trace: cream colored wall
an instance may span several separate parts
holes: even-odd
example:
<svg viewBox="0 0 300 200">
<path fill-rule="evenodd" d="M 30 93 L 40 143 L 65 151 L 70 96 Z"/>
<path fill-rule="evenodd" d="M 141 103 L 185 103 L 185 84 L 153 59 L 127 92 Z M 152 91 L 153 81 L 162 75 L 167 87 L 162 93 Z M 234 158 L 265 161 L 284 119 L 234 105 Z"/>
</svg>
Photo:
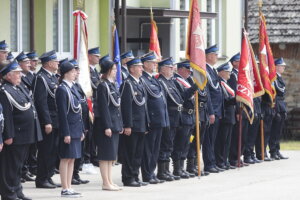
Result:
<svg viewBox="0 0 300 200">
<path fill-rule="evenodd" d="M 85 12 L 88 16 L 87 22 L 88 38 L 88 47 L 91 48 L 98 46 L 100 46 L 100 21 L 99 23 L 100 15 L 100 5 L 99 1 L 95 0 L 86 0 L 85 3 Z"/>
<path fill-rule="evenodd" d="M 6 40 L 6 43 L 10 43 L 10 9 L 10 0 L 1 0 L 0 13 L 0 23 L 1 27 L 0 36 L 0 41 L 5 40 Z"/>
</svg>

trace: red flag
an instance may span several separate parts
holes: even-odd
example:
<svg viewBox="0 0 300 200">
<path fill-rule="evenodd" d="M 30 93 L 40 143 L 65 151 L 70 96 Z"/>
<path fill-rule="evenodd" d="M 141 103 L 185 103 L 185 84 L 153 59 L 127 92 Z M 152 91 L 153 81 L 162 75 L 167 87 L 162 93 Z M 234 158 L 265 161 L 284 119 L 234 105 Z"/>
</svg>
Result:
<svg viewBox="0 0 300 200">
<path fill-rule="evenodd" d="M 254 114 L 253 99 L 254 97 L 262 95 L 264 92 L 260 78 L 258 68 L 256 63 L 254 54 L 246 32 L 247 31 L 243 30 L 242 44 L 241 49 L 241 57 L 239 67 L 239 69 L 237 87 L 236 96 L 236 100 L 243 103 L 248 109 L 244 109 L 250 122 L 251 124 L 252 122 L 254 117 L 253 112 Z M 249 115 L 248 110 L 252 111 L 251 112 L 251 116 Z"/>
<path fill-rule="evenodd" d="M 156 23 L 153 18 L 152 7 L 151 10 L 151 14 L 150 12 L 151 22 L 151 29 L 150 38 L 149 51 L 151 51 L 155 52 L 159 60 L 161 60 L 161 53 L 158 37 L 158 29 Z"/>
<path fill-rule="evenodd" d="M 268 36 L 266 28 L 266 23 L 265 18 L 261 11 L 260 12 L 260 17 L 259 38 L 259 48 L 260 72 L 262 80 L 263 85 L 266 93 L 269 95 L 272 104 L 275 97 L 275 90 L 272 84 L 276 78 L 276 70 L 274 62 L 274 60 L 271 48 L 269 43 Z"/>
<path fill-rule="evenodd" d="M 186 58 L 191 61 L 190 62 L 191 67 L 194 69 L 193 76 L 193 78 L 195 82 L 201 90 L 204 89 L 205 86 L 207 82 L 206 73 L 206 66 L 205 49 L 204 34 L 201 25 L 200 12 L 198 6 L 198 1 L 196 0 L 192 0 L 192 1 L 189 14 L 189 19 L 188 32 L 187 39 Z"/>
</svg>

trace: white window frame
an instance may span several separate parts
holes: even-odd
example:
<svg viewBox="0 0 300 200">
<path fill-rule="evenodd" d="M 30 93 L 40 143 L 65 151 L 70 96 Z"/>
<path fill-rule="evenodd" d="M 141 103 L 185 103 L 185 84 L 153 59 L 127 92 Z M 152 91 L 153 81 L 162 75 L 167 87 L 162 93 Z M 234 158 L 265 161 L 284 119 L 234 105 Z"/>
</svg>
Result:
<svg viewBox="0 0 300 200">
<path fill-rule="evenodd" d="M 185 58 L 186 54 L 186 50 L 185 49 L 183 50 L 180 49 L 180 42 L 179 45 L 179 58 Z M 185 7 L 184 9 L 188 11 L 189 11 L 190 7 L 190 0 L 185 0 Z M 187 36 L 188 32 L 187 34 L 188 24 L 188 18 L 184 19 L 186 21 L 185 25 L 186 35 Z M 183 39 L 185 40 L 187 40 L 187 38 L 187 37 Z M 180 6 L 180 1 L 179 4 Z M 186 42 L 188 41 L 184 41 Z M 181 41 L 181 38 L 180 39 Z"/>
<path fill-rule="evenodd" d="M 58 46 L 57 55 L 59 59 L 60 59 L 68 57 L 69 58 L 73 58 L 73 19 L 73 14 L 72 16 L 73 8 L 73 0 L 70 0 L 69 2 L 70 14 L 69 16 L 70 20 L 70 34 L 69 38 L 70 42 L 70 52 L 64 52 L 63 49 L 63 0 L 58 0 Z M 55 17 L 54 15 L 53 17 Z"/>
</svg>

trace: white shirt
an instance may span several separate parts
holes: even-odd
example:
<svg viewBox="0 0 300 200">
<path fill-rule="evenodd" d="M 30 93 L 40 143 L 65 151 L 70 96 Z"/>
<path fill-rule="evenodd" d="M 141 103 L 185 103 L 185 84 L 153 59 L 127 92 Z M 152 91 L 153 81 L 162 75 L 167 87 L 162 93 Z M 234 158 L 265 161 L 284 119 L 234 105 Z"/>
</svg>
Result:
<svg viewBox="0 0 300 200">
<path fill-rule="evenodd" d="M 140 80 L 130 74 L 131 77 L 135 79 L 138 84 L 140 82 Z"/>
<path fill-rule="evenodd" d="M 68 81 L 64 79 L 62 80 L 71 88 L 73 86 L 73 82 Z"/>
<path fill-rule="evenodd" d="M 54 73 L 53 73 L 48 70 L 44 68 L 43 69 L 51 75 L 54 75 Z"/>
</svg>

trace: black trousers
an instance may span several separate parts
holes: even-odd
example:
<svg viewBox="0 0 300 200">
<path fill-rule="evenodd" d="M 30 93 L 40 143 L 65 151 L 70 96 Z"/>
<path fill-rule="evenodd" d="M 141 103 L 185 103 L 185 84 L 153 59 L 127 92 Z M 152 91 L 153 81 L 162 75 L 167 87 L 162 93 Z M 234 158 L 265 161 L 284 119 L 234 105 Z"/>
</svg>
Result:
<svg viewBox="0 0 300 200">
<path fill-rule="evenodd" d="M 184 160 L 185 160 L 188 152 L 189 141 L 191 133 L 192 125 L 182 125 L 176 129 L 176 133 L 174 139 L 173 151 L 171 155 L 173 161 Z"/>
<path fill-rule="evenodd" d="M 155 178 L 155 173 L 154 173 L 156 166 L 159 154 L 161 139 L 163 128 L 150 128 L 150 130 L 145 136 L 145 143 L 143 156 L 142 161 L 141 169 L 143 180 L 146 182 L 150 180 L 151 179 Z"/>
<path fill-rule="evenodd" d="M 172 127 L 170 128 L 164 128 L 163 131 L 161 139 L 158 162 L 169 162 L 170 160 L 171 155 L 173 151 L 173 145 L 177 127 Z"/>
<path fill-rule="evenodd" d="M 228 162 L 229 152 L 231 141 L 231 136 L 232 132 L 233 124 L 227 123 L 228 122 L 223 122 L 221 121 L 218 133 L 216 138 L 215 147 L 215 154 L 216 162 L 217 166 L 222 167 L 226 166 Z"/>
<path fill-rule="evenodd" d="M 133 181 L 138 179 L 139 173 L 139 169 L 141 166 L 144 147 L 145 135 L 145 133 L 139 132 L 132 132 L 130 136 L 123 134 L 120 136 L 123 137 L 123 147 L 122 152 L 123 156 L 122 165 L 122 182 L 124 183 Z"/>
<path fill-rule="evenodd" d="M 21 175 L 21 170 L 25 160 L 28 153 L 29 148 L 30 144 L 15 145 L 13 144 L 11 145 L 5 145 L 2 152 L 0 154 L 0 190 L 1 198 L 7 200 L 12 200 L 17 198 L 17 196 L 22 196 L 23 192 L 22 191 L 22 186 L 20 181 Z"/>
<path fill-rule="evenodd" d="M 215 150 L 214 148 L 215 144 L 216 136 L 218 132 L 220 123 L 220 119 L 216 117 L 214 124 L 211 124 L 208 128 L 206 133 L 205 134 L 203 144 L 203 156 L 204 166 L 204 170 L 207 170 L 216 166 L 215 153 L 214 154 Z"/>
<path fill-rule="evenodd" d="M 231 165 L 233 165 L 237 164 L 238 158 L 238 145 L 239 127 L 239 121 L 236 121 L 238 122 L 234 125 L 232 133 L 230 150 L 229 157 L 229 161 Z M 247 117 L 243 115 L 242 122 L 242 131 L 241 150 L 241 155 L 245 154 L 244 153 L 245 145 L 247 140 L 248 134 L 249 121 Z"/>
<path fill-rule="evenodd" d="M 189 159 L 195 159 L 196 157 L 197 150 L 196 135 L 196 128 L 195 128 L 193 129 L 192 130 L 192 135 L 194 135 L 194 139 L 193 140 L 191 144 L 190 142 L 189 149 L 187 157 Z M 203 121 L 201 121 L 200 130 L 200 143 L 202 146 L 204 138 L 206 132 L 207 122 Z"/>
<path fill-rule="evenodd" d="M 252 124 L 249 124 L 248 137 L 245 146 L 244 154 L 244 158 L 251 158 L 255 155 L 254 151 L 254 147 L 258 136 L 259 138 L 260 136 L 260 125 L 261 117 L 259 116 L 260 117 L 255 117 Z"/>
<path fill-rule="evenodd" d="M 283 130 L 285 118 L 286 113 L 276 113 L 273 119 L 273 120 L 270 137 L 269 144 L 270 150 L 270 154 L 274 154 L 279 152 L 280 148 L 280 140 Z"/>
<path fill-rule="evenodd" d="M 59 136 L 58 129 L 54 128 L 50 134 L 45 134 L 44 130 L 42 127 L 43 135 L 43 140 L 38 143 L 37 170 L 36 182 L 39 183 L 43 183 L 54 175 L 54 169 L 55 169 L 58 158 L 58 152 Z"/>
</svg>

